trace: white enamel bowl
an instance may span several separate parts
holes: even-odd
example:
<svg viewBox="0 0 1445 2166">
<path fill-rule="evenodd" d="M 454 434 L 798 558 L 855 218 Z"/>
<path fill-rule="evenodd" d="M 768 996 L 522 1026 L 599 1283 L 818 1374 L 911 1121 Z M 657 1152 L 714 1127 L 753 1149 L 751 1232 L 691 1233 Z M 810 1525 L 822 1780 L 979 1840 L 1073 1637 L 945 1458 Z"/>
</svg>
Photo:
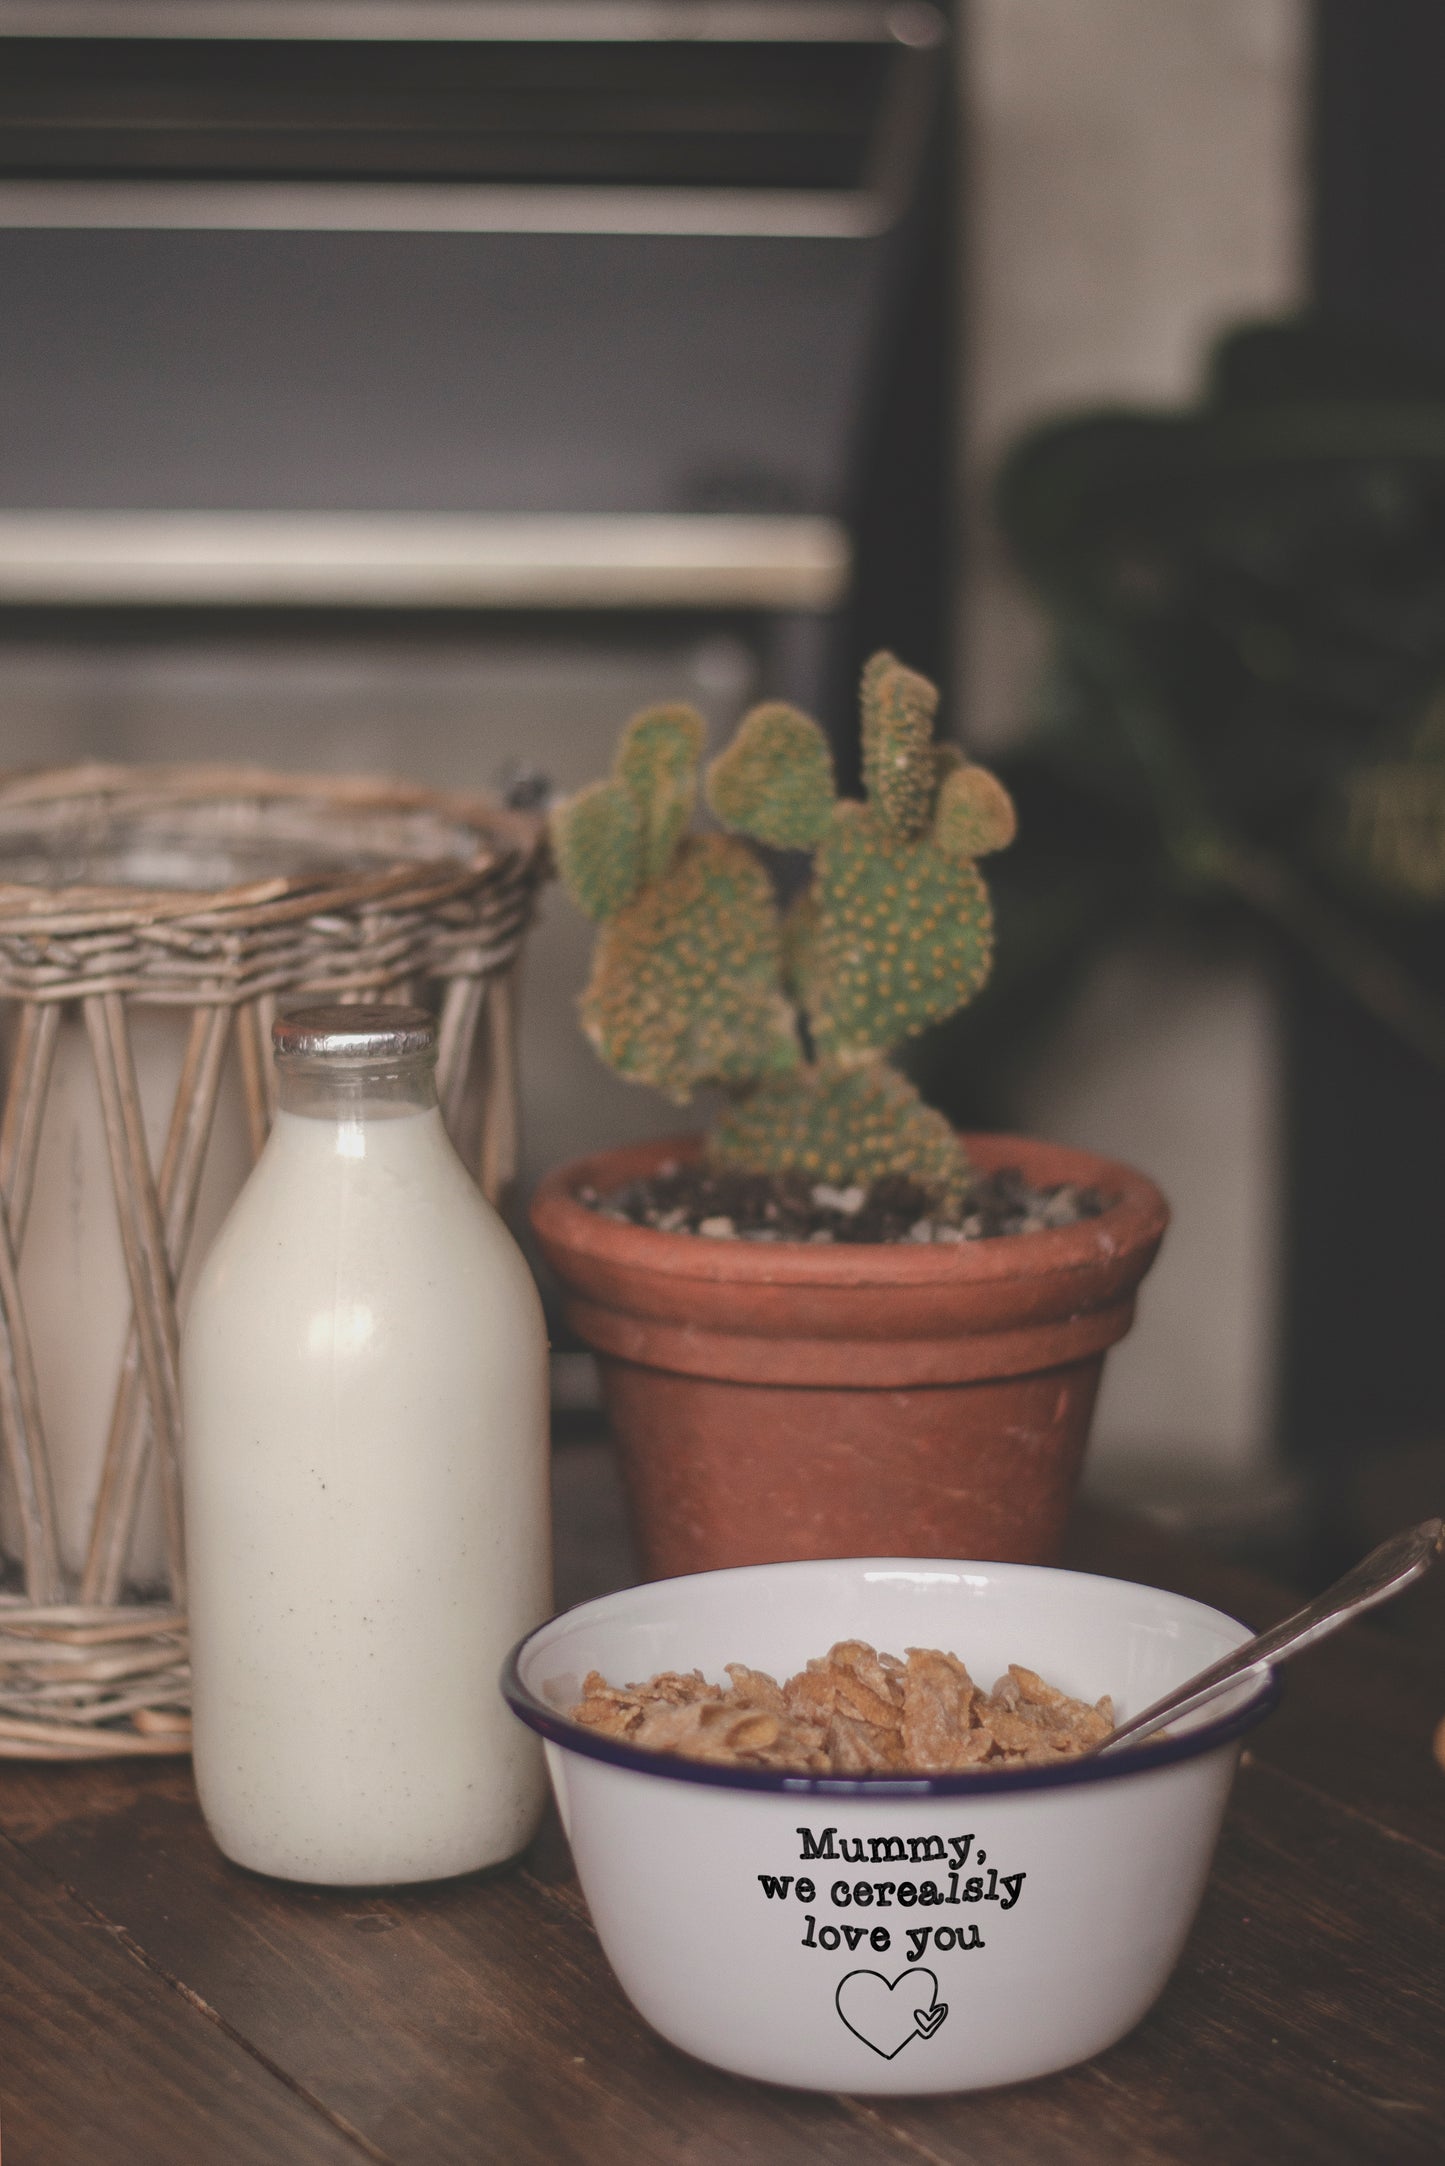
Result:
<svg viewBox="0 0 1445 2166">
<path fill-rule="evenodd" d="M 1250 1636 L 1243 1624 L 1198 1603 L 1144 1586 L 1053 1569 L 1005 1564 L 877 1559 L 765 1565 L 652 1583 L 579 1606 L 534 1632 L 514 1651 L 503 1684 L 513 1710 L 540 1735 L 583 1889 L 605 1953 L 641 2016 L 677 2047 L 729 2071 L 794 2087 L 880 2094 L 958 2091 L 1028 2079 L 1087 2059 L 1132 2029 L 1164 1989 L 1200 1903 L 1243 1734 L 1278 1697 L 1273 1677 L 1250 1682 L 1170 1735 L 1096 1761 L 994 1774 L 826 1779 L 720 1768 L 640 1751 L 567 1721 L 589 1669 L 619 1683 L 695 1666 L 721 1683 L 729 1660 L 787 1676 L 842 1637 L 860 1637 L 896 1654 L 913 1645 L 954 1650 L 985 1688 L 1014 1661 L 1086 1700 L 1110 1692 L 1121 1720 Z"/>
</svg>

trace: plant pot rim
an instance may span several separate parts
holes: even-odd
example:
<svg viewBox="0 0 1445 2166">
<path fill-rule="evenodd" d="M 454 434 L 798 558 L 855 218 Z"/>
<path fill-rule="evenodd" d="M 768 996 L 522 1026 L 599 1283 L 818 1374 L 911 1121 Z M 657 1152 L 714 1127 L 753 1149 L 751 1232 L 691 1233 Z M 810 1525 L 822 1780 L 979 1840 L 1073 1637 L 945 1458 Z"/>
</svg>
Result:
<svg viewBox="0 0 1445 2166">
<path fill-rule="evenodd" d="M 558 1166 L 541 1180 L 531 1204 L 532 1223 L 545 1246 L 607 1264 L 703 1282 L 808 1287 L 915 1286 L 921 1288 L 1002 1282 L 1086 1271 L 1158 1243 L 1168 1222 L 1169 1208 L 1159 1188 L 1137 1169 L 1098 1154 L 1010 1133 L 967 1134 L 962 1138 L 972 1160 L 985 1172 L 1016 1164 L 1038 1185 L 1069 1181 L 1100 1189 L 1113 1199 L 1101 1215 L 1070 1226 L 952 1243 L 854 1243 L 758 1242 L 642 1227 L 607 1217 L 578 1199 L 577 1190 L 588 1185 L 605 1194 L 672 1161 L 698 1158 L 705 1139 L 695 1132 L 606 1149 Z"/>
</svg>

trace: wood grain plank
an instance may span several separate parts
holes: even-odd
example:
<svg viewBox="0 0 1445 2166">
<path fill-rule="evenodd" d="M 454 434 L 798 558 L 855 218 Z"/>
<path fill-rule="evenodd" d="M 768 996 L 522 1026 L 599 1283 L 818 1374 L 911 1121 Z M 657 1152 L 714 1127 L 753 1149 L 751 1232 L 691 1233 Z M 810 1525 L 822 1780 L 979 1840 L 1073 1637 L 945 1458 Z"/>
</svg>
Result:
<svg viewBox="0 0 1445 2166">
<path fill-rule="evenodd" d="M 917 2160 L 905 2137 L 881 2137 L 835 2100 L 742 2083 L 689 2061 L 649 2032 L 621 1996 L 585 1918 L 518 1870 L 389 1893 L 306 1889 L 263 1880 L 227 1864 L 205 1834 L 185 1768 L 171 1764 L 107 1770 L 26 1768 L 5 1781 L 3 1815 L 34 1861 L 124 1931 L 161 1975 L 184 1983 L 236 2034 L 399 2166 L 474 2166 L 485 2156 L 516 2166 L 677 2166 L 758 2160 L 776 2166 L 871 2166 Z"/>
<path fill-rule="evenodd" d="M 1197 1930 L 1161 2007 L 1127 2040 L 1083 2069 L 1008 2091 L 912 2103 L 829 2100 L 737 2082 L 689 2061 L 652 2036 L 623 2000 L 598 1949 L 558 1831 L 548 1828 L 524 1870 L 383 1895 L 287 1888 L 228 1867 L 206 1838 L 184 1766 L 10 1767 L 0 1773 L 0 1821 L 52 1885 L 65 1884 L 262 2057 L 396 2166 L 490 2159 L 604 2166 L 788 2166 L 794 2159 L 826 2166 L 973 2166 L 1250 2166 L 1399 2166 L 1443 2156 L 1445 1858 L 1434 1849 L 1439 1776 L 1391 1737 L 1423 1723 L 1435 1706 L 1435 1667 L 1400 1662 L 1394 1642 L 1355 1627 L 1302 1664 L 1289 1712 L 1255 1733 Z M 1291 1598 L 1140 1528 L 1084 1521 L 1074 1561 L 1188 1592 L 1263 1624 Z M 576 1446 L 557 1461 L 564 1596 L 592 1593 L 628 1577 L 625 1538 L 604 1453 Z M 1339 1751 L 1337 1715 L 1351 1702 L 1352 1751 Z M 233 2153 L 212 2146 L 191 2154 L 227 2166 Z"/>
<path fill-rule="evenodd" d="M 370 2155 L 125 1949 L 124 1943 L 9 1843 L 0 1838 L 0 2117 L 7 2157 L 20 2166 L 267 2166 L 356 2166 Z"/>
<path fill-rule="evenodd" d="M 515 1874 L 377 1896 L 285 1889 L 234 1871 L 208 1849 L 181 1768 L 134 1767 L 119 1800 L 116 1769 L 27 1770 L 34 1854 L 69 1882 L 306 2089 L 396 2160 L 470 2158 L 474 2129 L 485 2125 L 508 2160 L 854 2160 L 916 2156 L 991 2166 L 1053 2166 L 1125 2158 L 1194 2166 L 1269 2158 L 1288 2166 L 1365 2166 L 1439 2157 L 1445 2070 L 1439 2048 L 1445 2004 L 1438 1950 L 1445 1933 L 1445 1867 L 1327 1805 L 1287 1777 L 1257 1763 L 1246 1767 L 1198 1928 L 1162 2006 L 1132 2037 L 1088 2067 L 1041 2083 L 962 2100 L 870 2105 L 839 2118 L 831 2103 L 731 2081 L 687 2061 L 653 2038 L 622 2000 L 597 1949 L 557 1838 L 536 1859 L 536 1877 Z M 68 1818 L 39 1796 L 56 1782 L 71 1792 Z"/>
</svg>

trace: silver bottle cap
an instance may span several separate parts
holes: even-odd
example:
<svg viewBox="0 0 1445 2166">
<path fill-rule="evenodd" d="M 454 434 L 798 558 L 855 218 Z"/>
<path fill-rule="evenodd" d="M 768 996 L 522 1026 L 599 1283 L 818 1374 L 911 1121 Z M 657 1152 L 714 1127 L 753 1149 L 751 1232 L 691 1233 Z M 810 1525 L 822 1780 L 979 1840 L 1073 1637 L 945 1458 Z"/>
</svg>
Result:
<svg viewBox="0 0 1445 2166">
<path fill-rule="evenodd" d="M 277 1058 L 329 1058 L 359 1062 L 381 1062 L 406 1059 L 435 1053 L 437 1036 L 436 1020 L 425 1008 L 399 1004 L 352 1005 L 329 1003 L 300 1008 L 278 1017 L 272 1027 L 272 1045 Z"/>
</svg>

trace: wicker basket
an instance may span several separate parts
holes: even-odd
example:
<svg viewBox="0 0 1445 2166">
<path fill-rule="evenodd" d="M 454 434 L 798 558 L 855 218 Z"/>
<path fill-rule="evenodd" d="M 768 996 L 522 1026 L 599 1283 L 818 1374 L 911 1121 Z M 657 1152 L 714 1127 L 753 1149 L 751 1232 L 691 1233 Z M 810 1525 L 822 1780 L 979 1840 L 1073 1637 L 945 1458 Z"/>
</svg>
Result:
<svg viewBox="0 0 1445 2166">
<path fill-rule="evenodd" d="M 0 1135 L 0 1439 L 11 1478 L 24 1590 L 0 1593 L 0 1756 L 62 1759 L 187 1750 L 189 1734 L 181 1506 L 176 1296 L 224 1071 L 239 1063 L 251 1156 L 262 1147 L 273 1109 L 269 1029 L 277 1007 L 313 997 L 428 999 L 440 1013 L 438 1091 L 454 1136 L 481 1070 L 480 1182 L 495 1200 L 515 1163 L 514 969 L 543 866 L 539 824 L 488 800 L 442 796 L 389 783 L 212 767 L 133 769 L 87 766 L 0 779 L 0 1022 L 10 1051 Z M 65 1012 L 82 1017 L 95 1073 L 131 1308 L 83 1569 L 76 1584 L 63 1570 L 30 1331 L 21 1299 L 19 1260 L 28 1220 L 50 1200 L 32 1192 L 57 1039 Z M 151 1163 L 131 1041 L 133 1011 L 152 1006 L 184 1011 L 184 1059 L 159 1164 Z M 162 1599 L 130 1598 L 126 1576 L 141 1489 L 153 1457 L 160 1473 L 169 1585 Z"/>
</svg>

